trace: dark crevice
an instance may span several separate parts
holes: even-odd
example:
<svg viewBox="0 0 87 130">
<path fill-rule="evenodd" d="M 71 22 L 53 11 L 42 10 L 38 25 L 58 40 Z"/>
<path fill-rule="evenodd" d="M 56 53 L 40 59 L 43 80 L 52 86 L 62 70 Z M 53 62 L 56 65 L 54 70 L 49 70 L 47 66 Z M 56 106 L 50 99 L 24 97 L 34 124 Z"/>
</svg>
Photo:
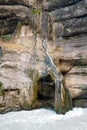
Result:
<svg viewBox="0 0 87 130">
<path fill-rule="evenodd" d="M 87 91 L 85 92 L 84 92 L 78 96 L 72 99 L 74 100 L 72 101 L 77 100 L 86 99 L 87 101 Z"/>
<path fill-rule="evenodd" d="M 87 63 L 84 61 L 87 60 L 82 58 L 78 55 L 77 54 L 78 58 L 77 56 L 78 59 L 60 59 L 60 60 L 62 64 L 65 63 L 69 64 L 71 66 L 72 64 L 72 68 L 74 66 L 87 66 Z"/>
<path fill-rule="evenodd" d="M 54 97 L 45 96 L 41 95 L 42 94 L 38 93 L 38 100 L 46 100 L 44 99 L 48 100 Z"/>
<path fill-rule="evenodd" d="M 76 16 L 72 16 L 65 18 L 65 17 L 54 20 L 54 22 L 62 22 L 68 20 L 72 20 L 76 18 L 77 19 L 78 17 L 78 19 L 87 17 L 87 13 L 82 15 Z"/>
<path fill-rule="evenodd" d="M 4 89 L 4 92 L 17 92 L 19 96 L 20 92 L 19 89 L 13 89 L 9 88 L 11 89 Z"/>
<path fill-rule="evenodd" d="M 53 81 L 50 75 L 49 74 L 45 76 L 40 78 L 38 81 L 39 82 L 53 82 Z"/>
<path fill-rule="evenodd" d="M 2 2 L 1 4 L 0 2 L 0 6 L 5 6 L 3 5 L 8 6 L 18 6 L 19 5 L 24 6 L 29 8 L 33 8 L 33 6 L 26 3 L 19 3 L 15 2 L 9 3 L 11 2 L 7 3 Z"/>
<path fill-rule="evenodd" d="M 41 106 L 45 107 L 49 106 L 53 106 L 52 102 L 54 102 L 54 95 L 55 91 L 54 93 L 55 89 L 55 84 L 53 80 L 49 74 L 47 75 L 42 77 L 38 80 L 37 85 L 38 86 L 37 91 L 38 97 L 38 101 L 42 102 L 43 105 Z"/>
<path fill-rule="evenodd" d="M 66 38 L 65 39 L 76 36 L 80 36 L 82 34 L 87 34 L 87 29 L 86 31 L 78 32 L 78 31 L 74 33 L 72 33 L 68 35 L 63 35 L 62 38 Z"/>
<path fill-rule="evenodd" d="M 82 18 L 87 17 L 87 13 L 83 15 L 80 15 L 72 18 Z"/>
</svg>

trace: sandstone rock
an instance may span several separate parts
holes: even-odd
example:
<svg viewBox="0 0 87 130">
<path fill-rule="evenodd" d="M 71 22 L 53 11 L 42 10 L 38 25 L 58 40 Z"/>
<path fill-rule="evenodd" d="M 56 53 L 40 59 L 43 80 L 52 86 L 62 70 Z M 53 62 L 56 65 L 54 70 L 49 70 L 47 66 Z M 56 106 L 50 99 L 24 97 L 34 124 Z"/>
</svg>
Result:
<svg viewBox="0 0 87 130">
<path fill-rule="evenodd" d="M 39 33 L 42 37 L 50 38 L 49 37 L 59 41 L 47 44 L 48 49 L 56 65 L 62 73 L 64 77 L 66 86 L 70 90 L 72 97 L 74 106 L 79 106 L 86 107 L 87 105 L 86 101 L 87 97 L 87 42 L 86 38 L 87 28 L 86 21 L 87 23 L 87 16 L 86 18 L 87 10 L 86 8 L 87 4 L 87 0 L 28 0 L 7 0 L 0 0 L 0 16 L 1 34 L 9 33 L 15 30 L 17 24 L 17 20 L 22 21 L 27 20 L 27 25 L 21 25 L 21 29 L 18 29 L 18 25 L 11 40 L 14 43 L 18 45 L 9 44 L 4 48 L 3 57 L 1 53 L 0 60 L 0 82 L 4 83 L 0 93 L 0 111 L 18 110 L 19 108 L 25 109 L 38 108 L 36 107 L 49 106 L 54 107 L 58 109 L 59 103 L 61 107 L 61 98 L 62 96 L 62 100 L 63 108 L 66 103 L 68 107 L 68 100 L 63 100 L 68 98 L 66 97 L 67 89 L 62 88 L 62 92 L 64 92 L 61 96 L 58 88 L 55 95 L 55 85 L 52 70 L 49 63 L 41 43 L 42 43 L 42 39 L 37 37 Z M 50 75 L 50 79 L 49 83 L 46 78 Z M 61 38 L 70 38 L 69 40 L 65 40 Z M 55 100 L 57 96 L 56 104 L 54 102 L 54 98 Z M 1 94 L 4 89 L 5 93 Z M 59 85 L 58 82 L 55 84 Z M 44 88 L 42 87 L 44 83 Z M 84 34 L 86 35 L 79 35 Z M 9 31 L 6 30 L 11 30 Z M 77 36 L 79 37 L 74 37 Z"/>
<path fill-rule="evenodd" d="M 86 107 L 87 93 L 87 52 L 86 54 L 87 47 L 87 43 L 86 45 L 87 41 L 86 36 L 83 36 L 83 35 L 79 37 L 75 37 L 68 40 L 60 40 L 54 44 L 49 44 L 50 52 L 50 53 L 53 58 L 56 65 L 56 67 L 57 65 L 62 73 L 63 73 L 65 80 L 66 85 L 70 91 L 73 101 L 74 106 L 79 106 Z M 84 103 L 80 102 L 81 99 Z"/>
<path fill-rule="evenodd" d="M 36 5 L 41 5 L 41 3 L 43 0 L 38 1 L 40 0 L 0 0 L 0 4 L 3 5 L 23 5 L 29 7 L 33 6 L 36 7 L 38 6 Z"/>
<path fill-rule="evenodd" d="M 49 20 L 48 16 L 45 11 L 42 11 L 41 26 L 41 32 L 42 38 L 43 36 L 48 37 L 49 29 Z"/>
<path fill-rule="evenodd" d="M 87 81 L 87 76 L 81 75 L 80 73 L 79 75 L 75 75 L 75 74 L 67 74 L 67 76 L 66 76 L 66 84 L 67 84 L 67 87 L 71 89 L 72 92 L 72 97 L 76 98 L 75 97 L 79 97 L 79 95 L 83 93 L 83 95 L 85 99 L 85 96 L 84 93 L 86 90 L 87 89 L 87 84 L 86 81 Z M 75 95 L 76 94 L 75 91 L 73 92 L 74 89 L 77 89 L 78 91 L 77 95 Z M 82 98 L 80 97 L 80 98 Z M 75 93 L 75 94 L 74 94 Z"/>
<path fill-rule="evenodd" d="M 14 16 L 14 14 L 10 11 L 4 9 L 0 11 L 0 19 L 10 17 Z"/>
<path fill-rule="evenodd" d="M 31 16 L 30 12 L 31 13 L 29 8 L 21 5 L 12 5 L 14 6 L 8 5 L 3 5 L 5 6 L 1 5 L 0 8 L 0 13 L 1 11 L 0 15 L 2 16 L 2 12 L 3 13 L 5 14 L 6 12 L 6 14 L 10 12 L 15 14 L 18 19 L 21 19 L 30 18 L 30 14 Z M 2 11 L 3 9 L 3 12 Z M 4 10 L 5 10 L 5 11 L 4 12 Z"/>
<path fill-rule="evenodd" d="M 17 21 L 17 20 L 24 22 L 25 24 L 30 25 L 35 32 L 40 34 L 41 32 L 41 36 L 45 36 L 44 35 L 48 37 L 50 37 L 49 34 L 50 30 L 50 26 L 49 17 L 45 11 L 38 10 L 40 11 L 38 12 L 34 12 L 35 10 L 31 8 L 25 7 L 27 6 L 17 5 L 12 5 L 14 6 L 8 5 L 8 6 L 6 5 L 2 6 L 1 4 L 0 9 L 0 18 L 5 17 L 6 17 L 10 19 L 10 16 L 8 15 L 13 14 L 16 16 L 16 20 L 17 18 L 16 23 Z"/>
<path fill-rule="evenodd" d="M 17 49 L 13 51 L 6 48 L 5 49 L 7 50 L 4 50 L 2 60 L 1 58 L 0 69 L 0 81 L 3 85 L 4 96 L 2 95 L 0 96 L 3 96 L 3 100 L 4 106 L 0 107 L 0 111 L 4 111 L 4 112 L 12 109 L 13 110 L 17 109 L 18 111 L 22 106 L 22 109 L 28 109 L 31 105 L 34 100 L 34 92 L 33 88 L 34 89 L 32 85 L 33 83 L 32 81 L 28 76 L 25 70 L 27 70 L 30 58 L 30 54 L 27 52 L 17 51 Z"/>
<path fill-rule="evenodd" d="M 76 99 L 78 100 L 73 100 L 73 106 L 81 107 L 86 108 L 87 106 L 87 99 Z"/>
<path fill-rule="evenodd" d="M 17 26 L 17 24 L 19 20 L 22 21 L 27 21 L 27 23 L 32 25 L 33 24 L 29 21 L 32 21 L 32 17 L 34 17 L 30 14 L 32 14 L 32 12 L 29 8 L 22 6 L 18 5 L 20 6 L 13 6 L 9 5 L 3 6 L 1 4 L 0 9 L 0 26 L 1 30 L 0 31 L 0 35 L 9 34 L 9 33 L 13 33 Z M 25 20 L 28 19 L 30 20 Z"/>
<path fill-rule="evenodd" d="M 55 11 L 51 11 L 48 13 L 51 18 L 53 24 L 53 28 L 52 31 L 53 29 L 52 35 L 53 33 L 53 39 L 55 40 L 59 38 L 66 37 L 70 37 L 75 36 L 81 34 L 85 34 L 87 32 L 86 29 L 86 23 L 85 23 L 87 19 L 86 17 L 87 9 L 86 11 L 87 1 L 85 0 L 81 1 L 80 1 L 75 4 L 71 5 L 72 6 L 68 6 L 58 9 L 53 10 Z"/>
<path fill-rule="evenodd" d="M 87 73 L 84 74 L 85 68 L 83 68 L 83 73 L 81 73 L 75 72 L 78 73 L 79 74 L 73 74 L 75 73 L 71 74 L 70 74 L 72 70 L 69 72 L 69 75 L 68 73 L 65 79 L 67 86 L 69 89 L 72 95 L 73 102 L 74 106 L 77 105 L 75 106 L 86 107 L 87 106 L 86 102 L 87 98 Z M 84 103 L 80 102 L 82 99 Z M 81 69 L 81 68 L 82 67 L 78 68 Z M 87 71 L 87 66 L 86 69 Z M 78 71 L 78 69 L 76 70 Z"/>
<path fill-rule="evenodd" d="M 0 35 L 2 35 L 14 32 L 14 30 L 15 30 L 17 26 L 18 20 L 24 20 L 28 18 L 29 18 L 30 21 L 30 17 L 32 20 L 31 15 L 29 9 L 29 8 L 22 6 L 18 5 L 20 6 L 9 6 L 11 5 L 7 6 L 8 5 L 5 6 L 1 5 L 0 8 L 0 22 L 1 28 L 0 26 L 1 30 L 0 31 Z"/>
<path fill-rule="evenodd" d="M 77 2 L 79 2 L 79 0 L 44 0 L 43 3 L 43 7 L 44 9 L 49 11 L 60 8 L 71 5 Z"/>
<path fill-rule="evenodd" d="M 87 22 L 87 17 L 84 17 L 84 19 L 82 18 L 76 18 L 66 21 L 68 20 L 61 22 L 55 22 L 53 25 L 53 27 L 54 39 L 64 37 L 68 37 L 77 35 L 81 34 L 85 34 L 87 31 L 86 20 Z"/>
<path fill-rule="evenodd" d="M 1 4 L 4 5 L 2 4 L 11 5 L 20 4 L 24 4 L 24 0 L 0 0 L 0 4 Z"/>
<path fill-rule="evenodd" d="M 5 110 L 14 108 L 15 110 L 14 104 L 18 107 L 18 109 L 22 108 L 23 109 L 30 109 L 35 108 L 35 106 L 37 103 L 37 101 L 42 103 L 43 104 L 39 106 L 39 102 L 37 106 L 39 107 L 44 106 L 49 107 L 49 106 L 53 107 L 56 111 L 58 113 L 64 113 L 70 109 L 71 109 L 71 105 L 69 101 L 69 96 L 65 96 L 68 95 L 69 95 L 67 90 L 66 92 L 66 88 L 62 82 L 62 76 L 60 72 L 56 67 L 51 59 L 51 58 L 48 52 L 46 51 L 45 53 L 45 49 L 43 44 L 41 43 L 45 41 L 39 41 L 39 43 L 37 38 L 37 41 L 34 41 L 31 47 L 31 43 L 26 47 L 22 50 L 18 47 L 22 47 L 17 45 L 16 44 L 17 48 L 15 50 L 14 46 L 15 48 L 14 44 L 12 50 L 8 48 L 7 47 L 5 51 L 4 45 L 2 46 L 3 48 L 3 54 L 1 58 L 0 71 L 0 81 L 3 85 L 3 87 L 4 95 L 2 95 L 3 99 L 1 102 L 1 106 L 2 105 L 4 101 L 5 103 L 4 110 L 2 107 L 0 108 L 4 111 L 5 108 Z M 11 95 L 15 95 L 16 101 L 17 99 L 17 105 L 16 102 L 13 104 L 13 101 L 10 95 L 10 97 L 9 98 L 9 93 L 14 93 Z M 6 102 L 6 92 L 8 96 L 8 100 Z M 59 83 L 59 79 L 60 80 L 60 84 L 61 85 L 57 86 Z M 65 102 L 65 98 L 66 100 L 68 102 Z M 6 104 L 9 103 L 9 106 Z M 9 45 L 9 47 L 13 44 Z M 22 46 L 24 47 L 23 43 Z M 59 99 L 57 98 L 60 97 Z M 61 107 L 60 105 L 61 103 Z"/>
<path fill-rule="evenodd" d="M 11 33 L 16 29 L 17 24 L 17 20 L 16 15 L 10 12 L 9 14 L 9 11 L 7 15 L 7 13 L 4 13 L 4 15 L 2 10 L 1 16 L 3 14 L 3 16 L 0 17 L 0 35 Z M 5 11 L 6 11 L 6 10 L 5 9 Z"/>
<path fill-rule="evenodd" d="M 86 49 L 87 51 L 87 46 L 86 42 L 87 42 L 86 38 L 86 34 L 85 36 L 81 35 L 79 36 L 81 37 L 74 37 L 73 39 L 73 37 L 67 40 L 66 38 L 66 40 L 62 39 L 57 41 L 58 42 L 49 43 L 49 46 L 48 46 L 50 54 L 51 54 L 53 58 L 56 65 L 58 64 L 58 66 L 60 70 L 60 71 L 65 72 L 65 73 L 69 71 L 69 69 L 73 67 L 74 66 L 86 66 L 87 64 L 87 53 Z"/>
<path fill-rule="evenodd" d="M 86 0 L 82 0 L 84 1 L 81 1 L 71 6 L 68 6 L 63 8 L 57 9 L 54 11 L 49 12 L 49 16 L 50 15 L 53 22 L 58 22 L 58 21 L 71 19 L 76 17 L 80 17 L 79 18 L 83 16 L 84 18 L 86 16 L 87 12 L 87 1 Z"/>
</svg>

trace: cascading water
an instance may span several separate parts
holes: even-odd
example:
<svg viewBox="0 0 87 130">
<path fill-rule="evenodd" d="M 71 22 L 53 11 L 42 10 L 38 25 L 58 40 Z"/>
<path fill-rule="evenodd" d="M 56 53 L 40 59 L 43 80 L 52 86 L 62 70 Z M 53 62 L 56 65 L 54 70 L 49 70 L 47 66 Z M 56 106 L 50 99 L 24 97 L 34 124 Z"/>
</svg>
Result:
<svg viewBox="0 0 87 130">
<path fill-rule="evenodd" d="M 61 73 L 54 63 L 51 56 L 50 55 L 48 51 L 46 43 L 47 43 L 47 39 L 45 38 L 43 38 L 42 43 L 42 47 L 44 48 L 46 55 L 46 60 L 45 58 L 47 66 L 50 67 L 55 78 L 54 83 L 55 81 L 55 93 L 54 104 L 54 108 L 56 112 L 62 114 L 60 113 L 65 113 L 67 111 L 72 109 L 72 102 L 71 97 L 68 90 L 65 85 L 64 83 L 63 85 L 63 77 Z"/>
</svg>

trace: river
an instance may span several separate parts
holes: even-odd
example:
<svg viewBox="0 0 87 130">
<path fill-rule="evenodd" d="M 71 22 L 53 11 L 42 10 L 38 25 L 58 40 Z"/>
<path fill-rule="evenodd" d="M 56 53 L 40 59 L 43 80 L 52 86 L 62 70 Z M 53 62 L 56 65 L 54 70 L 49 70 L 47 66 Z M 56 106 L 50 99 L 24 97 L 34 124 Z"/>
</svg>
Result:
<svg viewBox="0 0 87 130">
<path fill-rule="evenodd" d="M 78 108 L 74 108 L 73 110 L 68 112 L 64 115 L 60 115 L 56 114 L 53 110 L 45 109 L 40 109 L 29 111 L 25 111 L 11 112 L 4 114 L 0 114 L 0 130 L 87 130 L 87 109 L 85 108 L 86 109 Z"/>
</svg>

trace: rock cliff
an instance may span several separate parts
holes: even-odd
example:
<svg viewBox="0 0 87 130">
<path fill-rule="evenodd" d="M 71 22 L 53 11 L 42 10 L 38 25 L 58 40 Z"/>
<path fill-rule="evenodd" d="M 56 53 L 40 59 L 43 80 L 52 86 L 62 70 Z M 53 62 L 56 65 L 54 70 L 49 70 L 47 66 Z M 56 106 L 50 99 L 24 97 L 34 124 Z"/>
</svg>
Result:
<svg viewBox="0 0 87 130">
<path fill-rule="evenodd" d="M 42 55 L 43 50 L 41 47 L 42 38 L 44 37 L 48 39 L 47 46 L 50 54 L 55 64 L 59 69 L 63 75 L 64 81 L 72 96 L 73 106 L 87 107 L 87 33 L 87 24 L 86 26 L 87 20 L 87 0 L 0 0 L 0 110 L 1 112 L 5 111 L 22 109 L 33 108 L 40 106 L 43 106 L 41 99 L 45 93 L 41 89 L 41 79 L 38 80 L 39 85 L 37 86 L 39 87 L 38 91 L 40 100 L 36 102 L 37 94 L 35 89 L 35 85 L 30 72 L 31 65 L 30 61 L 32 62 L 31 56 L 34 55 L 33 63 L 35 59 L 38 61 L 44 57 L 43 53 Z M 44 95 L 47 100 L 47 95 L 54 97 L 54 89 L 52 90 L 53 83 L 53 79 L 47 75 L 48 80 L 50 80 L 46 86 L 51 86 L 46 88 L 47 92 L 46 96 Z M 40 62 L 36 67 L 35 64 L 33 68 L 38 68 L 38 70 L 42 72 L 42 68 L 45 66 Z M 45 103 L 53 107 L 53 99 Z M 34 76 L 36 76 L 36 80 L 38 76 L 36 70 Z M 35 56 L 35 49 L 39 53 Z"/>
</svg>

